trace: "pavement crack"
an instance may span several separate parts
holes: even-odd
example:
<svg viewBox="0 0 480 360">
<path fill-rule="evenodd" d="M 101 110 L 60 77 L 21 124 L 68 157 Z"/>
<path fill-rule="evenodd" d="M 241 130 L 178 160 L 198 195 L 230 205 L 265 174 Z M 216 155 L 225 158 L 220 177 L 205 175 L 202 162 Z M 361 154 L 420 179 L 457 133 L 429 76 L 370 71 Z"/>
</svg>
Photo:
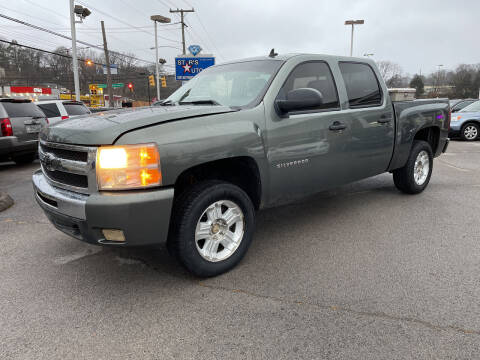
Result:
<svg viewBox="0 0 480 360">
<path fill-rule="evenodd" d="M 472 172 L 472 170 L 459 167 L 452 164 L 444 160 L 440 159 L 438 159 L 439 162 L 447 166 L 463 172 Z"/>
<path fill-rule="evenodd" d="M 235 289 L 219 286 L 208 285 L 202 282 L 198 282 L 199 286 L 215 290 L 226 291 L 234 293 L 239 293 L 261 299 L 266 299 L 291 305 L 308 306 L 327 310 L 335 312 L 352 314 L 362 316 L 386 319 L 389 320 L 407 322 L 423 326 L 436 331 L 453 331 L 464 334 L 480 335 L 480 330 L 461 328 L 463 327 L 452 325 L 437 325 L 430 322 L 412 317 L 392 315 L 384 312 L 376 312 L 360 311 L 341 306 L 320 304 L 310 301 L 290 300 L 274 296 L 259 294 L 241 289 Z"/>
</svg>

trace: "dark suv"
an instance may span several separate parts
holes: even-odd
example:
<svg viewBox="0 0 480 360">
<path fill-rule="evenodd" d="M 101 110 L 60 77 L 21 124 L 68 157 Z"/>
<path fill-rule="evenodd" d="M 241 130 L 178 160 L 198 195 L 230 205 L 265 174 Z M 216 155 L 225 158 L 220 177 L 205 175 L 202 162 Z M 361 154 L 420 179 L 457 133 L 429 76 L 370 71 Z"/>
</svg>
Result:
<svg viewBox="0 0 480 360">
<path fill-rule="evenodd" d="M 28 163 L 33 161 L 36 157 L 38 146 L 38 134 L 42 128 L 48 124 L 48 120 L 43 112 L 30 100 L 5 98 L 0 100 L 0 161 L 14 160 L 17 163 Z"/>
</svg>

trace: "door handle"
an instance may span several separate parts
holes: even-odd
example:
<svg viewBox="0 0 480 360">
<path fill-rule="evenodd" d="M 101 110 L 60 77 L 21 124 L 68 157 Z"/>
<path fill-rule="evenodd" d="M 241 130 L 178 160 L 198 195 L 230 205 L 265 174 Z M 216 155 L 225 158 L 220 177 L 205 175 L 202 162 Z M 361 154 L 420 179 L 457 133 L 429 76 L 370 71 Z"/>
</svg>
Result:
<svg viewBox="0 0 480 360">
<path fill-rule="evenodd" d="M 329 129 L 333 131 L 343 130 L 347 128 L 346 124 L 343 123 L 338 121 L 337 121 L 333 122 L 329 127 Z"/>
<path fill-rule="evenodd" d="M 378 120 L 377 122 L 381 124 L 385 123 L 389 123 L 391 120 L 392 114 L 390 113 L 386 114 L 382 114 Z"/>
</svg>

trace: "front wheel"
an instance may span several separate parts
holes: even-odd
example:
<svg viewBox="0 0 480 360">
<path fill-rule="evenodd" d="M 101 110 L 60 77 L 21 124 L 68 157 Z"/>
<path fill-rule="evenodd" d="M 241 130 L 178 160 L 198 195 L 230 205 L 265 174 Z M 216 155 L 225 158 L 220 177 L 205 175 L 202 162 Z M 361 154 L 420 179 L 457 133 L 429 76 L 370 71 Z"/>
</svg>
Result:
<svg viewBox="0 0 480 360">
<path fill-rule="evenodd" d="M 175 203 L 171 226 L 172 230 L 168 242 L 168 248 L 190 272 L 201 277 L 206 277 L 218 275 L 231 269 L 241 260 L 247 251 L 253 237 L 255 212 L 252 202 L 247 194 L 241 189 L 233 184 L 217 181 L 207 181 L 192 186 L 183 193 Z"/>
<path fill-rule="evenodd" d="M 431 177 L 433 166 L 433 155 L 431 147 L 427 141 L 415 140 L 414 142 L 409 156 L 407 162 L 404 167 L 393 171 L 393 178 L 395 186 L 402 192 L 410 194 L 417 194 L 423 191 L 427 186 Z"/>
<path fill-rule="evenodd" d="M 470 141 L 474 141 L 478 139 L 480 134 L 480 126 L 475 123 L 466 123 L 468 124 L 464 125 L 461 131 L 461 136 L 463 140 Z"/>
</svg>

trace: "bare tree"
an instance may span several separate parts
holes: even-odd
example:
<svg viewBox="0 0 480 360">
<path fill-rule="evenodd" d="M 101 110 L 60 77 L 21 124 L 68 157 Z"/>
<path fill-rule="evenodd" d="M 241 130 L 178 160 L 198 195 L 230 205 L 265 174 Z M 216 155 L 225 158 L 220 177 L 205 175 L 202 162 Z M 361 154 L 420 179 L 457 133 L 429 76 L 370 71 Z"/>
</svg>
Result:
<svg viewBox="0 0 480 360">
<path fill-rule="evenodd" d="M 402 70 L 401 66 L 396 63 L 389 61 L 382 60 L 377 62 L 377 66 L 382 77 L 388 86 L 392 87 L 399 83 L 402 78 Z"/>
</svg>

